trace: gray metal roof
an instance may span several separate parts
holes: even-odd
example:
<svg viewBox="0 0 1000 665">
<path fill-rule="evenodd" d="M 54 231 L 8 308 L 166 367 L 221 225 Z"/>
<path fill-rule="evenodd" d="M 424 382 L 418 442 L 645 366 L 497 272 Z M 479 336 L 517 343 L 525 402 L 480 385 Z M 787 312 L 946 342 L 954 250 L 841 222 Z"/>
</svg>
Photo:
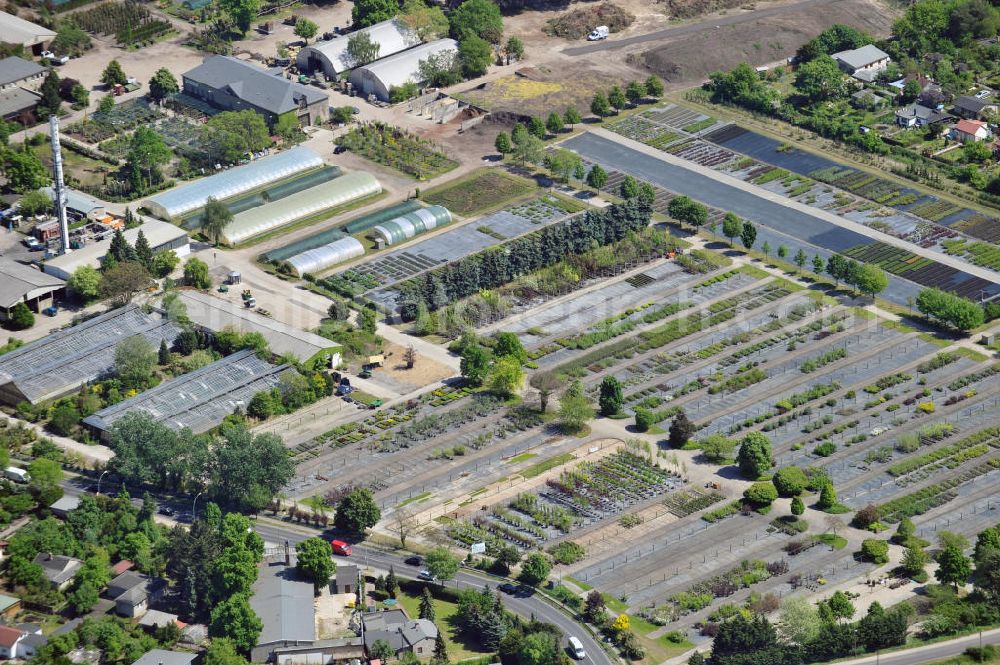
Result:
<svg viewBox="0 0 1000 665">
<path fill-rule="evenodd" d="M 996 104 L 989 100 L 979 99 L 973 96 L 959 96 L 954 101 L 954 107 L 958 109 L 975 113 L 979 113 L 989 106 L 993 106 Z"/>
<path fill-rule="evenodd" d="M 83 215 L 86 215 L 99 208 L 104 208 L 104 205 L 91 197 L 76 190 L 71 188 L 65 188 L 67 208 L 75 211 Z M 55 197 L 54 189 L 50 185 L 41 189 L 54 201 Z"/>
<path fill-rule="evenodd" d="M 134 304 L 108 312 L 78 325 L 48 334 L 0 357 L 0 390 L 6 393 L 10 389 L 32 403 L 64 394 L 112 369 L 116 344 L 126 338 L 142 334 L 155 348 L 163 338 L 170 345 L 179 331 L 174 325 L 158 314 L 146 314 Z"/>
<path fill-rule="evenodd" d="M 419 36 L 399 19 L 396 18 L 377 23 L 352 33 L 346 37 L 340 37 L 325 41 L 318 41 L 300 50 L 297 59 L 301 69 L 312 55 L 328 62 L 328 69 L 338 73 L 354 68 L 355 64 L 346 51 L 350 39 L 362 33 L 368 34 L 372 42 L 379 44 L 378 57 L 383 58 L 394 54 L 421 43 Z"/>
<path fill-rule="evenodd" d="M 457 51 L 458 44 L 455 40 L 446 38 L 426 43 L 377 61 L 356 69 L 355 72 L 367 72 L 376 79 L 380 80 L 387 90 L 393 86 L 399 86 L 411 81 L 416 82 L 419 78 L 419 62 L 439 53 L 447 51 Z"/>
<path fill-rule="evenodd" d="M 258 332 L 264 336 L 272 352 L 279 356 L 289 352 L 302 360 L 307 360 L 323 351 L 339 348 L 341 345 L 320 336 L 291 326 L 253 312 L 240 305 L 207 293 L 189 290 L 182 290 L 178 292 L 181 302 L 185 305 L 188 317 L 191 321 L 205 328 L 216 331 L 229 327 L 241 333 Z"/>
<path fill-rule="evenodd" d="M 41 101 L 41 95 L 22 88 L 16 87 L 11 89 L 0 92 L 0 117 L 4 117 L 27 110 L 34 108 Z"/>
<path fill-rule="evenodd" d="M 197 434 L 206 431 L 217 425 L 240 404 L 245 406 L 256 393 L 278 385 L 281 373 L 287 370 L 287 365 L 276 366 L 258 358 L 252 350 L 243 350 L 204 367 L 162 383 L 155 387 L 100 411 L 84 419 L 83 423 L 101 430 L 107 430 L 128 413 L 143 412 L 175 430 L 187 427 Z"/>
<path fill-rule="evenodd" d="M 251 607 L 261 620 L 263 625 L 257 644 L 265 644 L 283 641 L 308 641 L 316 639 L 313 583 L 296 579 L 294 567 L 284 567 L 283 563 L 260 565 L 260 573 L 253 587 L 254 592 L 250 599 Z"/>
<path fill-rule="evenodd" d="M 45 68 L 33 62 L 15 56 L 11 56 L 6 58 L 0 59 L 0 86 L 11 84 L 45 72 Z"/>
<path fill-rule="evenodd" d="M 131 665 L 190 665 L 198 655 L 193 653 L 180 652 L 161 649 L 152 649 L 137 660 Z"/>
<path fill-rule="evenodd" d="M 308 105 L 329 98 L 325 93 L 274 75 L 263 69 L 228 56 L 214 55 L 205 59 L 202 64 L 184 74 L 184 78 L 194 81 L 218 90 L 223 90 L 248 103 L 277 115 L 298 109 L 300 100 L 304 100 Z"/>
<path fill-rule="evenodd" d="M 868 66 L 881 60 L 888 58 L 888 54 L 871 44 L 859 48 L 843 51 L 833 54 L 833 59 L 840 61 L 852 69 L 857 69 Z"/>
<path fill-rule="evenodd" d="M 45 273 L 31 267 L 13 261 L 0 259 L 0 306 L 8 308 L 23 300 L 26 296 L 33 297 L 65 287 L 65 281 L 57 277 Z"/>
<path fill-rule="evenodd" d="M 53 39 L 57 34 L 53 31 L 8 13 L 0 11 L 0 33 L 3 37 L 4 42 L 29 46 Z"/>
</svg>

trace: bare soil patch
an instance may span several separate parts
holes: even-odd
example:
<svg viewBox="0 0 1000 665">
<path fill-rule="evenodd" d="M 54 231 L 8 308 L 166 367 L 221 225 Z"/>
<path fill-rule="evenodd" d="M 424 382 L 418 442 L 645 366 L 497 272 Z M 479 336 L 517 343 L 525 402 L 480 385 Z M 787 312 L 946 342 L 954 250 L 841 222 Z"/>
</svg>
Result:
<svg viewBox="0 0 1000 665">
<path fill-rule="evenodd" d="M 609 83 L 607 73 L 587 67 L 581 62 L 579 67 L 575 62 L 573 71 L 568 71 L 563 67 L 540 65 L 520 70 L 521 74 L 515 74 L 490 81 L 455 95 L 474 104 L 495 111 L 544 116 L 553 110 L 561 111 L 572 106 L 584 114 L 588 109 L 595 90 L 606 89 Z"/>
<path fill-rule="evenodd" d="M 600 4 L 578 8 L 567 12 L 546 22 L 546 32 L 555 36 L 571 39 L 578 39 L 586 36 L 598 25 L 607 25 L 611 33 L 621 32 L 635 21 L 635 15 L 620 6 L 610 2 L 605 2 Z"/>
<path fill-rule="evenodd" d="M 730 68 L 743 61 L 759 66 L 780 61 L 794 54 L 797 48 L 834 23 L 844 23 L 878 36 L 887 34 L 895 15 L 874 0 L 843 0 L 835 3 L 818 3 L 807 7 L 790 9 L 788 13 L 775 15 L 730 26 L 710 27 L 704 32 L 681 37 L 638 53 L 629 54 L 629 60 L 638 65 L 643 65 L 658 74 L 673 87 L 682 87 L 705 80 L 711 72 Z"/>
<path fill-rule="evenodd" d="M 384 382 L 389 384 L 398 392 L 403 393 L 432 384 L 455 374 L 449 367 L 434 360 L 418 353 L 413 368 L 407 370 L 404 358 L 405 348 L 397 344 L 386 342 L 384 348 L 386 358 L 383 367 L 374 370 L 372 380 L 376 382 Z"/>
</svg>

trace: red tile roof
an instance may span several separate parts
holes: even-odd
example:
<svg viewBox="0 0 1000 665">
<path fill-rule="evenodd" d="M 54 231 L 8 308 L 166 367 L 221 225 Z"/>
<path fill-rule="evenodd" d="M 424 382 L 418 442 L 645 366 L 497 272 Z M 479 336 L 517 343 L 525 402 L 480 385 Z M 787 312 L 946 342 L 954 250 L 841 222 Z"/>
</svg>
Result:
<svg viewBox="0 0 1000 665">
<path fill-rule="evenodd" d="M 23 631 L 7 626 L 0 625 L 0 647 L 11 649 L 25 634 Z"/>
<path fill-rule="evenodd" d="M 974 135 L 982 128 L 986 127 L 986 122 L 975 120 L 962 119 L 955 126 L 956 130 L 962 133 Z"/>
<path fill-rule="evenodd" d="M 132 569 L 134 567 L 134 563 L 129 560 L 121 560 L 112 567 L 113 576 L 117 576 L 127 571 Z"/>
</svg>

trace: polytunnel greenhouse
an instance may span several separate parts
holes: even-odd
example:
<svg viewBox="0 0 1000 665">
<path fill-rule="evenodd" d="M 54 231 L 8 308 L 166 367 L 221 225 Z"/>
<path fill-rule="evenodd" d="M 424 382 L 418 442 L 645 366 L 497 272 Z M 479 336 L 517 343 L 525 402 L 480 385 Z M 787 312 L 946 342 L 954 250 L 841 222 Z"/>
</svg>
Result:
<svg viewBox="0 0 1000 665">
<path fill-rule="evenodd" d="M 353 258 L 364 255 L 365 251 L 363 244 L 355 238 L 348 236 L 327 244 L 298 254 L 286 260 L 300 277 L 306 273 L 311 273 L 315 274 L 329 267 Z"/>
<path fill-rule="evenodd" d="M 373 227 L 372 231 L 375 238 L 381 241 L 387 246 L 399 243 L 452 221 L 451 213 L 444 207 L 437 205 L 428 207 L 405 214 Z"/>
<path fill-rule="evenodd" d="M 221 235 L 221 240 L 227 244 L 234 245 L 261 234 L 321 211 L 337 207 L 356 200 L 379 193 L 382 189 L 380 184 L 374 176 L 366 172 L 351 172 L 341 177 L 303 191 L 292 197 L 269 203 L 236 215 L 231 223 L 226 226 Z"/>
<path fill-rule="evenodd" d="M 143 204 L 154 216 L 167 220 L 203 208 L 210 196 L 221 201 L 286 178 L 325 165 L 321 156 L 306 147 L 298 146 L 288 150 L 238 166 L 163 193 L 145 200 Z"/>
</svg>

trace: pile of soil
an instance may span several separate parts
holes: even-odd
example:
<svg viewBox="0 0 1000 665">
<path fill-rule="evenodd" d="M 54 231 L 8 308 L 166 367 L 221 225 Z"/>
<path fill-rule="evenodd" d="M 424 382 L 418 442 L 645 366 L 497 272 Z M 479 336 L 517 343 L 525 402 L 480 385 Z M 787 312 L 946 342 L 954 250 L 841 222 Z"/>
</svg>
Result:
<svg viewBox="0 0 1000 665">
<path fill-rule="evenodd" d="M 664 0 L 668 16 L 672 18 L 691 18 L 714 12 L 740 7 L 746 9 L 754 9 L 753 4 L 743 0 Z"/>
<path fill-rule="evenodd" d="M 635 16 L 621 7 L 610 2 L 604 2 L 598 5 L 571 10 L 560 16 L 547 21 L 545 31 L 550 35 L 572 39 L 579 39 L 585 37 L 596 27 L 600 25 L 606 25 L 612 33 L 618 32 L 626 28 L 635 21 Z"/>
</svg>

